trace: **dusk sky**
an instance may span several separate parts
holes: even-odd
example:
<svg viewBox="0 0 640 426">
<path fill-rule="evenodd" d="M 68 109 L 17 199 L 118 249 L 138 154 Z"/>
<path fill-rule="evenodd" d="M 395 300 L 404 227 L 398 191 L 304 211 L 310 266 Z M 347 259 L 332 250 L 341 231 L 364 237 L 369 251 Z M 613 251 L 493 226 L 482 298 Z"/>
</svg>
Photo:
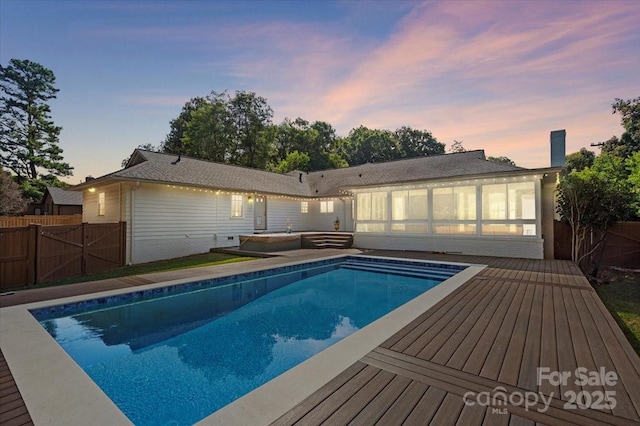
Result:
<svg viewBox="0 0 640 426">
<path fill-rule="evenodd" d="M 118 170 L 121 162 L 140 144 L 159 145 L 187 100 L 213 92 L 249 90 L 267 99 L 277 125 L 286 117 L 327 121 L 343 136 L 357 126 L 393 130 L 404 125 L 430 132 L 449 149 L 455 138 L 467 149 L 484 149 L 487 156 L 507 156 L 524 168 L 549 167 L 549 134 L 551 130 L 567 129 L 567 154 L 589 145 L 623 133 L 619 115 L 612 115 L 611 106 L 615 98 L 630 99 L 640 96 L 640 1 L 460 1 L 428 2 L 400 1 L 150 1 L 140 2 L 0 0 L 0 63 L 5 67 L 12 58 L 33 60 L 54 71 L 59 94 L 51 104 L 53 121 L 63 128 L 59 141 L 65 160 L 76 169 L 68 182 L 76 184 L 89 175 L 96 177 Z"/>
</svg>

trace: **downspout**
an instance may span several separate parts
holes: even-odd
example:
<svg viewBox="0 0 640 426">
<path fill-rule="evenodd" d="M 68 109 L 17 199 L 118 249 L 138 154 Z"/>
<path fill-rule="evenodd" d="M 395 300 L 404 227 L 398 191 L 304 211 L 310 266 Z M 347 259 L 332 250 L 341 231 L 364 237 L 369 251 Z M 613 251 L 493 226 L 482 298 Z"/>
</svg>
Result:
<svg viewBox="0 0 640 426">
<path fill-rule="evenodd" d="M 133 185 L 131 188 L 130 206 L 131 212 L 131 221 L 130 228 L 131 232 L 130 245 L 130 255 L 129 264 L 133 264 L 134 253 L 135 231 L 134 233 L 135 227 L 134 228 L 135 220 L 134 221 L 135 214 L 135 189 L 136 189 Z"/>
<path fill-rule="evenodd" d="M 123 221 L 124 213 L 123 209 L 122 190 L 122 182 L 120 182 L 118 183 L 119 189 L 119 221 L 121 222 Z"/>
</svg>

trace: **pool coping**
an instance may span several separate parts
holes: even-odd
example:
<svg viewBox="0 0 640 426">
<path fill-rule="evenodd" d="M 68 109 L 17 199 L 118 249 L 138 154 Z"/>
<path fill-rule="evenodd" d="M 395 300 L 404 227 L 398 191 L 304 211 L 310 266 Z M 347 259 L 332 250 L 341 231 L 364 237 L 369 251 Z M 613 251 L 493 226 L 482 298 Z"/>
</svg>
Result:
<svg viewBox="0 0 640 426">
<path fill-rule="evenodd" d="M 133 424 L 93 381 L 55 341 L 29 312 L 34 309 L 186 283 L 199 280 L 229 276 L 237 273 L 222 272 L 209 274 L 198 277 L 149 284 L 132 289 L 126 288 L 8 307 L 0 309 L 0 345 L 28 410 L 35 424 L 65 425 L 74 424 L 92 424 L 96 419 L 109 424 Z M 450 262 L 436 262 L 445 264 L 468 265 L 466 269 L 339 342 L 200 421 L 199 425 L 242 424 L 269 424 L 428 309 L 481 271 L 487 266 Z M 289 266 L 350 256 L 369 257 L 365 255 L 340 254 L 313 259 L 294 260 L 277 266 Z M 272 264 L 245 268 L 242 273 L 273 269 Z M 434 263 L 417 260 L 410 260 L 422 263 Z"/>
</svg>

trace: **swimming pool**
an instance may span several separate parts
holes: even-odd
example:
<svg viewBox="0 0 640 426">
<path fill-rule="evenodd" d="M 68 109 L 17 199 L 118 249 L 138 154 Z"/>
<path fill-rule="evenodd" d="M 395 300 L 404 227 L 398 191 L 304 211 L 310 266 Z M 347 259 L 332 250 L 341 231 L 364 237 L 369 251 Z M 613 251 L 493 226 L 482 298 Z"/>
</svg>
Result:
<svg viewBox="0 0 640 426">
<path fill-rule="evenodd" d="M 438 265 L 407 261 L 350 256 L 343 258 L 173 286 L 34 310 L 32 314 L 135 424 L 191 424 L 202 418 L 396 308 L 463 269 L 460 265 Z"/>
</svg>

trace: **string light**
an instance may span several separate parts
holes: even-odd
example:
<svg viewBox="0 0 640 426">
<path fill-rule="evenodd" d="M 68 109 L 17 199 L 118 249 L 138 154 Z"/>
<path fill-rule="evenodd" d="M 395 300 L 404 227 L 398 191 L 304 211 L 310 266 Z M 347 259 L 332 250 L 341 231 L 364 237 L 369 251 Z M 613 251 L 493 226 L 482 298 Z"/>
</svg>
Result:
<svg viewBox="0 0 640 426">
<path fill-rule="evenodd" d="M 167 189 L 168 188 L 219 195 L 240 195 L 254 198 L 258 197 L 274 199 L 297 201 L 323 201 L 350 198 L 354 198 L 357 194 L 362 193 L 392 191 L 412 189 L 426 189 L 438 187 L 449 187 L 465 185 L 475 185 L 490 184 L 500 182 L 536 181 L 549 175 L 546 173 L 542 175 L 528 175 L 505 177 L 481 178 L 475 178 L 464 180 L 416 183 L 408 184 L 387 185 L 375 188 L 371 187 L 365 188 L 338 189 L 338 194 L 334 196 L 307 197 L 295 196 L 280 194 L 266 194 L 254 191 L 233 191 L 211 188 L 213 189 L 179 186 L 166 184 Z M 560 175 L 556 171 L 555 175 L 556 179 Z"/>
</svg>

